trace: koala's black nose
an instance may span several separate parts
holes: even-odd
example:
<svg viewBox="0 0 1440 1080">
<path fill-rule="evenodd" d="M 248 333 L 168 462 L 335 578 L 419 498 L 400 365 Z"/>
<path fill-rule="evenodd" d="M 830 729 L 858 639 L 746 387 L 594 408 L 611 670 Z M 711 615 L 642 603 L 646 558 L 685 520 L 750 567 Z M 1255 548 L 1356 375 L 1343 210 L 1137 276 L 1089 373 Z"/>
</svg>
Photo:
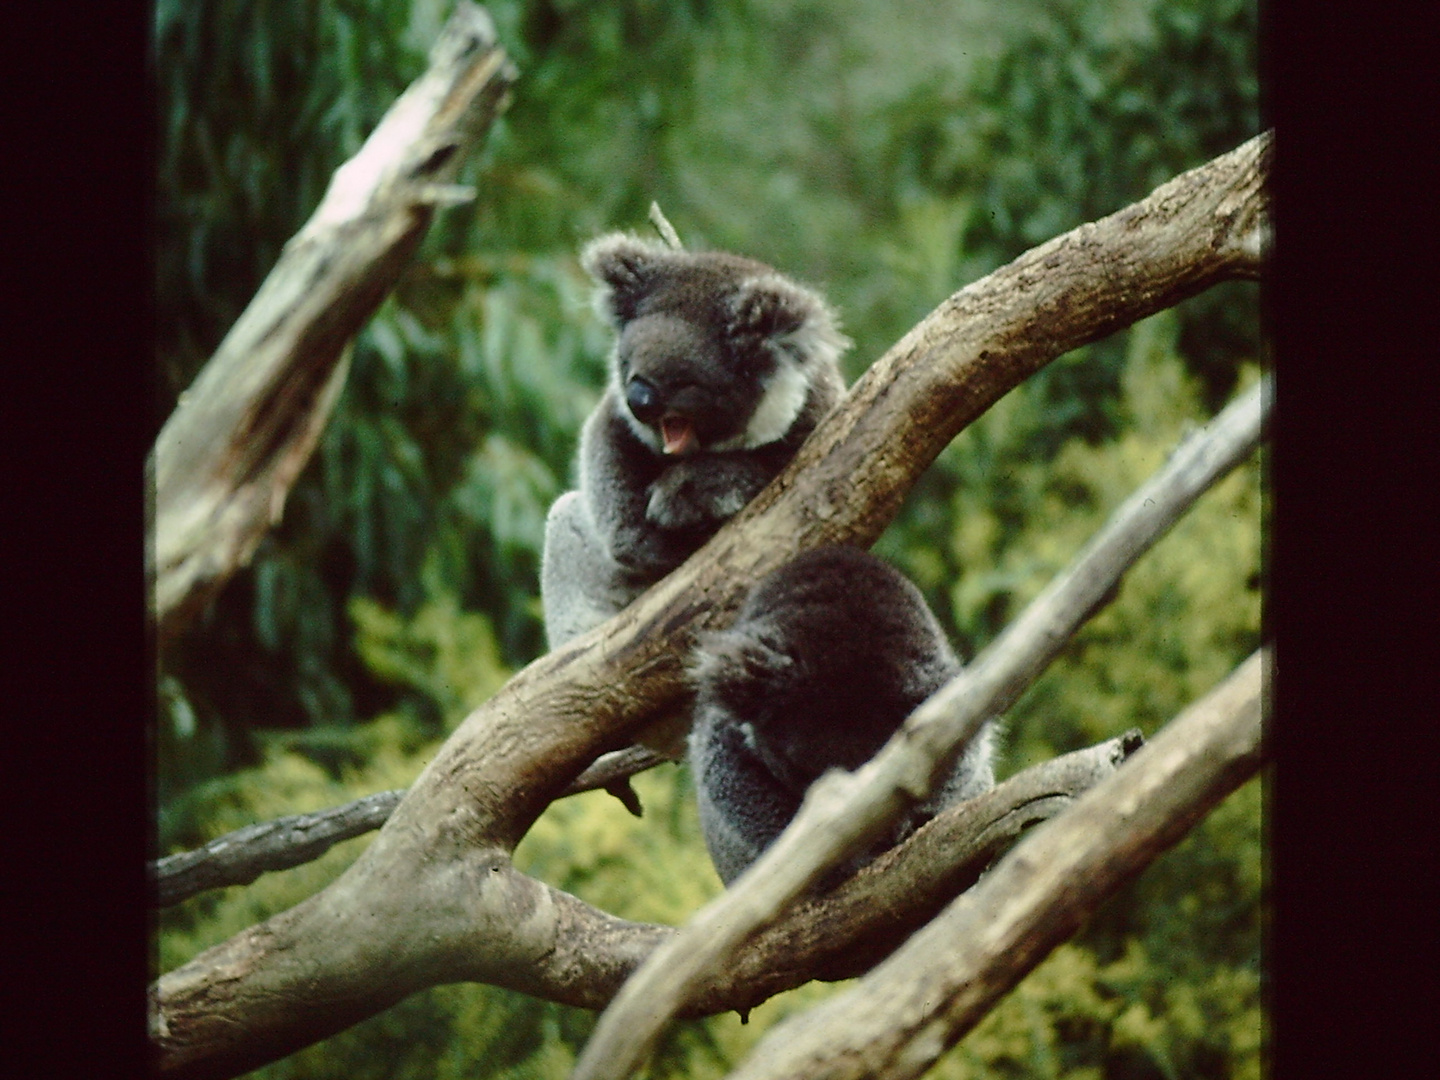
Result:
<svg viewBox="0 0 1440 1080">
<path fill-rule="evenodd" d="M 626 402 L 631 412 L 641 423 L 652 424 L 659 418 L 662 407 L 659 393 L 654 386 L 644 379 L 637 376 L 629 380 L 626 390 Z"/>
</svg>

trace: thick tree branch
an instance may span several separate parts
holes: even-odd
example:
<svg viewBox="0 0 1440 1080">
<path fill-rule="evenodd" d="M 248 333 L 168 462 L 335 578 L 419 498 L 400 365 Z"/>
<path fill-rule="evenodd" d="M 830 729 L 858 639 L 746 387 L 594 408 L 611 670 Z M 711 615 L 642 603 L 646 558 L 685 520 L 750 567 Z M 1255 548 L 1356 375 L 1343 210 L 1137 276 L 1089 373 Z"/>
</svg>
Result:
<svg viewBox="0 0 1440 1080">
<path fill-rule="evenodd" d="M 152 990 L 152 1032 L 166 1075 L 225 1075 L 328 1034 L 420 987 L 446 980 L 459 966 L 507 986 L 517 965 L 535 967 L 547 953 L 534 949 L 538 926 L 554 924 L 553 915 L 507 884 L 508 855 L 538 814 L 600 754 L 627 746 L 647 723 L 684 704 L 683 660 L 697 630 L 721 624 L 757 578 L 801 550 L 826 542 L 871 543 L 898 509 L 905 493 L 951 437 L 1007 391 L 1052 358 L 1221 281 L 1258 274 L 1263 246 L 1245 239 L 1263 230 L 1270 138 L 1264 136 L 1165 185 L 1140 204 L 1046 244 L 953 296 L 881 358 L 802 449 L 795 462 L 688 562 L 614 619 L 528 666 L 457 728 L 359 859 L 323 892 L 164 975 Z"/>
<path fill-rule="evenodd" d="M 1026 829 L 1063 811 L 1091 787 L 1114 772 L 1143 743 L 1137 731 L 1032 767 L 977 799 L 946 811 L 830 894 L 807 898 L 737 953 L 735 964 L 701 987 L 681 1012 L 692 1017 L 732 1010 L 745 1012 L 776 994 L 815 979 L 836 980 L 856 976 L 887 955 L 973 881 L 997 853 L 1011 846 Z M 672 928 L 623 923 L 551 887 L 526 879 L 528 888 L 554 906 L 564 924 L 540 966 L 521 970 L 506 985 L 540 997 L 594 1009 L 603 1008 L 646 954 L 675 933 Z"/>
<path fill-rule="evenodd" d="M 338 169 L 319 208 L 286 248 L 252 301 L 180 401 L 158 437 L 146 469 L 154 486 L 149 558 L 155 619 L 162 638 L 173 637 L 238 568 L 246 564 L 263 534 L 279 520 L 290 488 L 310 456 L 346 377 L 349 343 L 391 288 L 428 227 L 435 208 L 474 196 L 448 182 L 505 104 L 516 73 L 496 41 L 493 25 L 484 10 L 462 0 L 431 52 L 429 69 L 399 98 L 354 158 Z"/>
<path fill-rule="evenodd" d="M 196 849 L 152 861 L 147 868 L 154 891 L 154 904 L 159 907 L 172 906 L 208 890 L 251 883 L 262 873 L 288 869 L 322 857 L 333 845 L 380 828 L 406 793 L 404 788 L 369 795 L 342 805 L 307 814 L 291 815 L 232 831 Z M 672 760 L 644 747 L 636 746 L 602 756 L 564 791 L 561 797 L 601 788 L 609 788 L 642 771 Z"/>
<path fill-rule="evenodd" d="M 975 801 L 951 808 L 830 895 L 808 899 L 745 947 L 724 977 L 705 984 L 684 1010 L 687 1016 L 751 1008 L 775 994 L 814 979 L 846 978 L 884 956 L 971 882 L 996 853 L 1012 844 L 1026 828 L 1059 812 L 1119 766 L 1140 744 L 1137 732 L 1029 768 Z M 482 981 L 579 1007 L 602 1009 L 646 955 L 676 932 L 672 928 L 617 919 L 564 892 L 525 876 L 497 853 L 476 886 L 486 894 L 490 920 L 464 940 L 450 939 L 454 949 L 445 967 L 428 975 L 433 982 Z M 290 1035 L 294 1042 L 245 1043 L 235 1054 L 198 1060 L 174 1069 L 181 1076 L 229 1076 L 350 1025 L 364 1009 L 385 1007 L 421 986 L 403 982 L 394 987 L 375 983 L 362 995 L 353 984 L 343 1003 L 302 999 L 294 1003 L 300 1021 Z M 234 976 L 246 950 L 222 947 L 213 958 L 218 973 Z M 512 963 L 496 965 L 485 934 L 500 934 Z M 183 1013 L 156 1012 L 156 1022 L 184 1022 Z"/>
<path fill-rule="evenodd" d="M 1014 776 L 983 796 L 950 808 L 829 895 L 804 897 L 773 924 L 747 942 L 717 977 L 704 981 L 678 1013 L 683 1016 L 706 1015 L 726 1009 L 748 1009 L 776 994 L 815 979 L 834 981 L 859 976 L 879 962 L 976 879 L 998 854 L 1010 848 L 1026 830 L 1063 812 L 1087 790 L 1111 774 L 1144 744 L 1136 729 L 1095 746 L 1047 761 Z"/>
<path fill-rule="evenodd" d="M 873 760 L 852 774 L 835 771 L 812 785 L 794 821 L 756 863 L 722 895 L 696 914 L 678 937 L 655 952 L 603 1016 L 576 1068 L 576 1080 L 617 1080 L 639 1067 L 666 1023 L 707 973 L 725 968 L 729 954 L 839 860 L 875 839 L 915 802 L 926 800 L 983 723 L 1004 711 L 1049 663 L 1073 634 L 1117 590 L 1124 573 L 1155 543 L 1207 488 L 1245 458 L 1259 442 L 1269 383 L 1264 380 L 1174 450 L 1165 465 L 1124 503 L 1075 560 L 965 671 L 920 707 Z"/>
<path fill-rule="evenodd" d="M 1120 771 L 1088 792 L 1070 811 L 1027 836 L 997 867 L 850 991 L 773 1029 L 733 1077 L 748 1080 L 879 1078 L 898 1080 L 919 1076 L 1056 946 L 1070 936 L 1110 895 L 1184 835 L 1209 810 L 1258 771 L 1263 761 L 1263 692 L 1270 661 L 1267 649 L 1246 660 L 1223 684 L 1168 725 Z"/>
</svg>

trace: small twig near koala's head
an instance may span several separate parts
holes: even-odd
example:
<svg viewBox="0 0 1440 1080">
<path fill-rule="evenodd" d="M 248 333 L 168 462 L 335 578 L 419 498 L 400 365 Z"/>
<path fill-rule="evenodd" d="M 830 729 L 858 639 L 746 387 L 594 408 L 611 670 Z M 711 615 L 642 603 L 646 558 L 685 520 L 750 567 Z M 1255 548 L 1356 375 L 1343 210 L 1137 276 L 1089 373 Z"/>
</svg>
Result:
<svg viewBox="0 0 1440 1080">
<path fill-rule="evenodd" d="M 674 250 L 683 250 L 683 245 L 675 229 L 663 213 L 657 202 L 652 201 L 649 210 L 649 219 L 667 245 Z"/>
</svg>

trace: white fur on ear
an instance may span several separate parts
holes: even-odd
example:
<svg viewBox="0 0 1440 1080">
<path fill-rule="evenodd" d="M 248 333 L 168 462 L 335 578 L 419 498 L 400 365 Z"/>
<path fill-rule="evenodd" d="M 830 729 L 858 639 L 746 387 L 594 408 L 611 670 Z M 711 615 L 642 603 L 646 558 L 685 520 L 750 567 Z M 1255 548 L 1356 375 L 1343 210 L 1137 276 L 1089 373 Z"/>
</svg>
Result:
<svg viewBox="0 0 1440 1080">
<path fill-rule="evenodd" d="M 768 623 L 756 622 L 743 633 L 736 633 L 731 629 L 712 631 L 702 635 L 693 650 L 687 664 L 687 673 L 692 683 L 714 681 L 729 667 L 740 665 L 752 671 L 763 669 L 777 673 L 793 667 L 794 659 L 786 653 L 772 646 L 775 634 Z"/>
<path fill-rule="evenodd" d="M 722 630 L 703 634 L 697 642 L 687 662 L 687 675 L 692 683 L 713 679 L 726 662 L 726 648 L 732 639 L 728 631 Z"/>
<path fill-rule="evenodd" d="M 743 432 L 715 449 L 752 449 L 777 441 L 787 434 L 803 408 L 813 381 L 813 373 L 834 365 L 851 341 L 838 330 L 838 317 L 820 295 L 774 272 L 745 278 L 737 286 L 729 304 L 738 328 L 749 321 L 762 324 L 773 319 L 786 328 L 764 338 L 778 365 L 764 388 L 764 395 Z"/>
<path fill-rule="evenodd" d="M 766 343 L 779 354 L 786 354 L 802 367 L 833 362 L 853 343 L 838 329 L 839 317 L 819 294 L 775 272 L 747 277 L 737 285 L 730 306 L 738 322 L 756 318 L 758 313 L 767 308 L 789 317 L 790 326 L 769 336 Z"/>
<path fill-rule="evenodd" d="M 643 290 L 656 263 L 670 254 L 670 249 L 660 244 L 652 243 L 622 232 L 613 232 L 596 238 L 585 245 L 580 256 L 580 265 L 600 285 L 593 298 L 594 307 L 600 317 L 618 328 L 624 320 L 616 295 L 617 289 L 623 294 Z"/>
</svg>

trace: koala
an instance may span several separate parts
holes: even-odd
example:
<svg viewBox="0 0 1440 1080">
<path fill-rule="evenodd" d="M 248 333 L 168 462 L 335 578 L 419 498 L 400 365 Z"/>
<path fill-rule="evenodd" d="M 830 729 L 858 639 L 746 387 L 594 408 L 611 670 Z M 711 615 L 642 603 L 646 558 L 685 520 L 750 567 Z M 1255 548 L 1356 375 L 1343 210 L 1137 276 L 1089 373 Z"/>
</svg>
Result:
<svg viewBox="0 0 1440 1080">
<path fill-rule="evenodd" d="M 729 886 L 789 824 L 810 784 L 829 768 L 855 769 L 869 761 L 919 704 L 962 670 L 959 661 L 916 587 L 892 567 L 866 552 L 850 547 L 822 547 L 802 554 L 756 583 L 729 629 L 701 637 L 691 667 L 697 695 L 689 749 L 705 843 L 720 877 Z M 993 787 L 994 721 L 988 721 L 963 753 L 939 791 L 900 822 L 893 833 L 822 880 L 821 890 L 831 888 L 949 805 L 978 796 Z"/>
<path fill-rule="evenodd" d="M 846 389 L 836 361 L 849 343 L 824 299 L 764 264 L 732 254 L 677 250 L 615 232 L 592 241 L 582 252 L 581 263 L 598 284 L 597 307 L 616 332 L 608 386 L 581 430 L 578 488 L 555 501 L 547 517 L 540 590 L 548 643 L 551 650 L 612 616 L 694 552 L 779 472 Z"/>
</svg>

